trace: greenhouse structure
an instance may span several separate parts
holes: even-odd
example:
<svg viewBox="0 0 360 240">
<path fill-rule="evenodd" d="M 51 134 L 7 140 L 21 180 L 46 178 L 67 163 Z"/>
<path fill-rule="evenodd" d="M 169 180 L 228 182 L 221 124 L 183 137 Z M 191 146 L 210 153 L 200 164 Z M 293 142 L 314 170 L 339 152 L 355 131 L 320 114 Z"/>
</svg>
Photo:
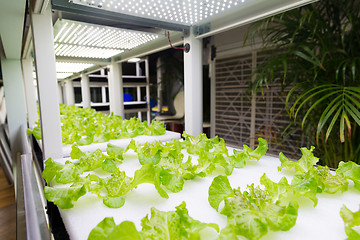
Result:
<svg viewBox="0 0 360 240">
<path fill-rule="evenodd" d="M 323 1 L 310 0 L 2 0 L 0 8 L 0 239 L 72 239 L 265 239 L 360 239 L 360 60 L 359 55 L 360 3 L 355 0 L 343 4 L 340 0 Z"/>
</svg>

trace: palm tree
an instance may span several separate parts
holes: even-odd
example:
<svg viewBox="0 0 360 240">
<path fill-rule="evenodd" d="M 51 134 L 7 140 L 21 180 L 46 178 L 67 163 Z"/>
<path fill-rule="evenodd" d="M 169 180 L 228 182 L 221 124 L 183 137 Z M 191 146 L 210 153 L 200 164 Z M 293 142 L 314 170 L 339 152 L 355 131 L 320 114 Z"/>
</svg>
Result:
<svg viewBox="0 0 360 240">
<path fill-rule="evenodd" d="M 286 104 L 289 116 L 294 119 L 294 124 L 300 121 L 304 133 L 316 144 L 323 164 L 333 167 L 337 167 L 339 161 L 354 161 L 360 164 L 360 47 L 360 3 L 355 1 L 327 0 L 320 0 L 319 2 L 274 16 L 253 25 L 247 36 L 261 36 L 264 44 L 264 49 L 269 52 L 269 59 L 255 70 L 255 80 L 252 85 L 253 90 L 260 89 L 276 79 L 281 79 L 284 86 L 293 86 L 288 93 Z"/>
</svg>

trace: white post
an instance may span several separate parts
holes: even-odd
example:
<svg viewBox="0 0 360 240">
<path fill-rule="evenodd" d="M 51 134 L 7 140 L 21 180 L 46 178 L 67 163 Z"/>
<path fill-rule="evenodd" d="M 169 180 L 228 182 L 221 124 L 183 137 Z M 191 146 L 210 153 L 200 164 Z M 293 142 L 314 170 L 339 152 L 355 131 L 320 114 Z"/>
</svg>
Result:
<svg viewBox="0 0 360 240">
<path fill-rule="evenodd" d="M 142 74 L 142 72 L 140 66 L 140 62 L 136 62 L 136 76 L 141 76 Z"/>
<path fill-rule="evenodd" d="M 31 9 L 31 22 L 34 48 L 37 77 L 40 116 L 41 124 L 43 153 L 44 159 L 50 158 L 62 158 L 62 143 L 60 119 L 60 112 L 58 98 L 57 80 L 53 34 L 52 13 L 50 7 L 48 7 L 43 14 L 34 13 Z"/>
<path fill-rule="evenodd" d="M 25 93 L 27 110 L 29 127 L 32 128 L 38 120 L 38 116 L 37 109 L 35 94 L 34 82 L 33 73 L 33 65 L 32 60 L 33 59 L 29 58 L 27 59 L 23 59 L 22 62 L 23 80 L 24 78 Z"/>
<path fill-rule="evenodd" d="M 123 89 L 122 70 L 121 63 L 118 63 L 112 62 L 110 66 L 110 71 L 108 80 L 109 92 L 110 112 L 111 112 L 124 118 L 124 112 L 123 93 Z"/>
<path fill-rule="evenodd" d="M 148 58 L 146 58 L 145 63 L 145 69 L 146 83 L 146 94 L 147 110 L 147 120 L 149 126 L 151 118 L 150 111 L 151 111 L 150 106 L 150 82 L 149 71 L 149 67 Z"/>
<path fill-rule="evenodd" d="M 157 99 L 158 111 L 161 112 L 162 112 L 162 107 L 163 103 L 162 96 L 162 76 L 163 72 L 162 63 L 161 57 L 158 57 L 157 62 L 157 66 L 156 64 L 157 70 Z"/>
<path fill-rule="evenodd" d="M 22 153 L 22 149 L 21 126 L 27 124 L 26 115 L 26 111 L 25 96 L 21 64 L 21 60 L 13 60 L 7 59 L 2 56 L 1 59 L 1 65 L 4 83 L 4 91 L 6 102 L 8 128 L 9 132 L 10 144 L 13 161 L 14 166 L 16 166 L 17 153 Z"/>
<path fill-rule="evenodd" d="M 71 80 L 66 80 L 65 82 L 64 80 L 65 88 L 65 104 L 70 105 L 74 105 L 75 103 L 74 89 L 73 85 L 73 81 Z"/>
<path fill-rule="evenodd" d="M 90 83 L 88 75 L 84 74 L 81 74 L 81 88 L 82 100 L 83 108 L 91 108 L 90 88 Z"/>
<path fill-rule="evenodd" d="M 101 87 L 102 95 L 102 103 L 106 103 L 106 87 L 104 86 Z"/>
<path fill-rule="evenodd" d="M 58 84 L 58 89 L 59 99 L 59 103 L 63 104 L 64 103 L 63 98 L 63 89 L 62 85 L 63 85 L 62 81 L 59 81 Z"/>
<path fill-rule="evenodd" d="M 187 53 L 184 52 L 184 82 L 185 112 L 185 132 L 191 135 L 196 136 L 202 132 L 203 116 L 203 90 L 202 57 L 202 39 L 196 39 L 193 34 L 193 30 L 194 29 L 190 28 L 190 35 L 184 38 L 184 43 L 190 44 L 190 51 Z"/>
<path fill-rule="evenodd" d="M 256 131 L 255 127 L 256 121 L 255 123 L 256 117 L 256 92 L 253 92 L 252 90 L 251 107 L 251 115 L 250 134 L 250 147 L 253 148 L 255 147 L 255 139 Z M 252 72 L 254 72 L 256 68 L 257 64 L 257 53 L 255 50 L 252 55 Z M 252 81 L 253 82 L 255 78 L 255 76 L 253 76 Z"/>
<path fill-rule="evenodd" d="M 216 117 L 216 69 L 215 71 L 216 63 L 216 59 L 215 59 L 209 63 L 211 77 L 210 82 L 210 99 L 211 103 L 210 114 L 210 121 L 211 125 L 210 130 L 210 137 L 215 137 L 215 133 Z"/>
<path fill-rule="evenodd" d="M 137 100 L 138 102 L 141 101 L 141 90 L 140 86 L 137 86 Z M 138 117 L 141 122 L 142 120 L 142 113 L 140 110 L 138 113 Z"/>
</svg>

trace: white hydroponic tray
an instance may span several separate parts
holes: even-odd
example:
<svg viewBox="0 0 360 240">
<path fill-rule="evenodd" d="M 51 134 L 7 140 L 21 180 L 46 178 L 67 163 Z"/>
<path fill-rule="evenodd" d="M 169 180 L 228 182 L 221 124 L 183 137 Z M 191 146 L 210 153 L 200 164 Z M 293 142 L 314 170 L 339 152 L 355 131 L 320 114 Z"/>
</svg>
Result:
<svg viewBox="0 0 360 240">
<path fill-rule="evenodd" d="M 126 195 L 126 201 L 124 206 L 118 209 L 111 209 L 103 205 L 102 200 L 89 193 L 79 199 L 75 204 L 74 208 L 70 209 L 60 209 L 62 218 L 71 240 L 83 240 L 87 238 L 91 230 L 101 221 L 106 217 L 113 217 L 116 224 L 120 224 L 122 221 L 127 220 L 134 222 L 138 230 L 141 230 L 140 220 L 148 214 L 150 215 L 150 208 L 154 207 L 162 211 L 174 211 L 176 206 L 185 201 L 190 216 L 203 222 L 212 223 L 216 223 L 223 229 L 226 225 L 226 217 L 215 211 L 208 203 L 208 189 L 213 179 L 217 174 L 214 175 L 185 182 L 183 191 L 176 193 L 172 193 L 168 191 L 169 199 L 165 199 L 160 197 L 153 185 L 149 184 L 142 184 L 136 189 Z M 330 194 L 323 193 L 317 195 L 319 200 L 317 205 L 314 209 L 312 201 L 305 199 L 301 201 L 296 225 L 287 232 L 273 232 L 269 231 L 261 240 L 324 240 L 343 240 L 347 238 L 344 227 L 344 223 L 340 216 L 340 209 L 344 203 L 351 211 L 357 211 L 360 203 L 360 193 L 354 187 L 351 181 L 348 191 L 344 193 Z M 278 173 L 277 168 L 280 164 L 279 159 L 271 156 L 264 156 L 257 162 L 248 163 L 243 169 L 234 169 L 233 174 L 228 177 L 232 187 L 235 188 L 240 187 L 242 191 L 251 183 L 259 184 L 261 176 L 265 173 L 273 181 L 277 182 L 285 175 L 290 183 L 292 177 L 292 173 L 283 171 Z M 130 151 L 124 155 L 125 161 L 119 166 L 120 170 L 124 170 L 128 176 L 133 176 L 134 171 L 141 167 L 134 152 Z M 202 233 L 202 239 L 216 239 L 215 231 L 209 230 Z M 95 172 L 101 176 L 108 176 L 103 170 Z M 65 162 L 66 159 L 59 159 L 60 162 Z M 229 148 L 232 155 L 232 148 Z M 187 153 L 185 157 L 187 160 Z"/>
<path fill-rule="evenodd" d="M 132 139 L 141 144 L 143 144 L 147 142 L 159 141 L 169 141 L 172 139 L 179 139 L 181 138 L 181 134 L 176 132 L 168 131 L 163 135 L 155 136 L 149 136 L 143 135 L 132 138 L 126 138 L 111 140 L 109 142 L 97 143 L 93 143 L 89 145 L 79 146 L 80 150 L 92 152 L 98 149 L 102 151 L 106 151 L 107 145 L 109 143 L 121 147 L 127 147 Z M 69 157 L 72 147 L 72 145 L 67 145 L 63 147 L 63 157 Z"/>
</svg>

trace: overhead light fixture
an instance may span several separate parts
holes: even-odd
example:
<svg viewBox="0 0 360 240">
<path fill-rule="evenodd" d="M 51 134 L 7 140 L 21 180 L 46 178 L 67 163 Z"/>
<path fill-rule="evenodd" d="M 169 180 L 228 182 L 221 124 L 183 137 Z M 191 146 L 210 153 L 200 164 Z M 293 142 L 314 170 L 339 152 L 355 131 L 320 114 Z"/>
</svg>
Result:
<svg viewBox="0 0 360 240">
<path fill-rule="evenodd" d="M 150 33 L 110 27 L 62 19 L 59 19 L 54 26 L 54 40 L 55 54 L 56 56 L 89 58 L 100 58 L 105 59 L 121 53 L 127 50 L 132 49 L 145 43 L 156 39 L 161 36 L 160 34 Z"/>
<path fill-rule="evenodd" d="M 57 73 L 57 79 L 63 79 L 68 77 L 72 75 L 74 73 Z"/>
<path fill-rule="evenodd" d="M 76 73 L 81 71 L 94 65 L 95 64 L 84 63 L 80 63 L 62 62 L 56 62 L 56 69 L 57 73 Z"/>
<path fill-rule="evenodd" d="M 138 58 L 132 58 L 127 61 L 127 62 L 131 63 L 135 63 L 140 61 L 142 59 Z"/>
<path fill-rule="evenodd" d="M 92 1 L 84 0 L 72 0 L 74 4 L 79 4 L 93 7 L 129 15 L 151 19 L 187 25 L 194 25 L 209 18 L 235 8 L 237 8 L 244 4 L 245 0 L 154 0 L 150 1 L 136 0 L 90 0 Z"/>
</svg>

